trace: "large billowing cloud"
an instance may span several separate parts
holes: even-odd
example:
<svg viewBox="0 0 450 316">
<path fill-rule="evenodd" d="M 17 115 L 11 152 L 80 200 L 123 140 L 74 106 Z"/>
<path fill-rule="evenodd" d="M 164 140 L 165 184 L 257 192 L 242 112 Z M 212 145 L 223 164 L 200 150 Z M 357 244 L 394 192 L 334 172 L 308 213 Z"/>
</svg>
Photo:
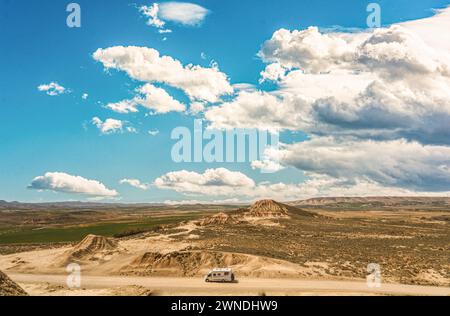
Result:
<svg viewBox="0 0 450 316">
<path fill-rule="evenodd" d="M 317 73 L 330 70 L 334 67 L 338 68 L 352 61 L 352 55 L 358 45 L 352 36 L 344 33 L 340 34 L 321 34 L 317 27 L 310 27 L 305 30 L 296 30 L 290 31 L 285 29 L 281 29 L 275 32 L 270 40 L 266 41 L 263 45 L 259 55 L 266 63 L 277 63 L 281 66 L 287 69 L 300 68 L 308 72 Z"/>
<path fill-rule="evenodd" d="M 94 180 L 89 180 L 82 177 L 59 172 L 49 172 L 44 175 L 35 178 L 29 186 L 29 189 L 49 191 L 87 195 L 101 197 L 114 197 L 118 195 L 117 191 L 109 189 L 103 184 L 101 182 Z"/>
<path fill-rule="evenodd" d="M 321 33 L 314 27 L 298 31 L 280 30 L 275 32 L 272 38 L 264 43 L 259 54 L 269 65 L 262 73 L 262 81 L 272 80 L 278 84 L 279 89 L 270 93 L 254 91 L 253 95 L 239 94 L 234 100 L 208 110 L 205 115 L 213 126 L 226 128 L 244 126 L 248 127 L 299 130 L 318 135 L 338 135 L 382 139 L 405 139 L 434 144 L 450 144 L 450 43 L 446 49 L 430 45 L 429 37 L 439 37 L 444 42 L 450 42 L 450 34 L 433 32 L 443 23 L 442 15 L 449 16 L 448 10 L 435 17 L 426 19 L 428 25 L 435 25 L 429 35 L 419 31 L 420 27 L 414 27 L 414 22 L 358 33 Z M 260 120 L 255 118 L 260 113 Z M 418 25 L 426 25 L 419 21 Z"/>
<path fill-rule="evenodd" d="M 311 105 L 310 114 L 316 124 L 308 129 L 312 132 L 318 134 L 323 133 L 350 134 L 358 137 L 369 138 L 375 137 L 385 139 L 403 138 L 433 144 L 450 144 L 450 95 L 445 96 L 445 85 L 431 84 L 427 89 L 424 82 L 423 88 L 413 87 L 402 82 L 387 82 L 378 80 L 372 83 L 351 101 L 340 101 L 334 97 L 318 99 Z"/>
<path fill-rule="evenodd" d="M 394 25 L 388 28 L 381 28 L 367 33 L 335 33 L 323 34 L 315 27 L 311 27 L 306 30 L 296 31 L 291 31 L 283 29 L 276 31 L 271 39 L 265 42 L 259 54 L 265 62 L 278 64 L 286 69 L 300 69 L 307 73 L 319 74 L 345 70 L 352 72 L 357 71 L 371 71 L 385 75 L 388 80 L 402 79 L 409 76 L 414 76 L 418 74 L 440 73 L 448 71 L 448 57 L 439 49 L 437 50 L 426 44 L 422 38 L 407 28 L 399 25 Z"/>
<path fill-rule="evenodd" d="M 216 107 L 212 107 L 205 112 L 205 118 L 209 121 L 212 128 L 224 128 L 228 129 L 235 128 L 256 128 L 264 130 L 277 130 L 290 127 L 295 128 L 299 122 L 301 113 L 300 109 L 295 106 L 285 106 L 282 99 L 272 94 L 266 92 L 258 91 L 246 92 L 248 91 L 241 91 L 234 100 L 228 102 Z"/>
<path fill-rule="evenodd" d="M 367 181 L 383 186 L 407 188 L 411 190 L 445 192 L 450 188 L 450 146 L 422 145 L 416 142 L 408 142 L 404 140 L 381 141 L 365 140 L 367 141 L 344 139 L 346 140 L 337 140 L 331 137 L 317 137 L 308 141 L 284 146 L 284 148 L 277 150 L 271 149 L 267 152 L 267 156 L 286 166 L 293 166 L 314 176 L 321 175 L 354 183 L 361 181 Z"/>
<path fill-rule="evenodd" d="M 258 56 L 267 64 L 261 74 L 261 83 L 272 81 L 278 88 L 269 92 L 252 89 L 233 89 L 226 75 L 216 67 L 208 68 L 183 64 L 172 57 L 162 56 L 154 49 L 142 47 L 113 47 L 97 50 L 93 57 L 108 69 L 116 69 L 126 72 L 131 78 L 148 83 L 144 87 L 152 93 L 137 91 L 142 96 L 109 106 L 113 110 L 124 113 L 136 111 L 138 104 L 159 112 L 184 111 L 184 105 L 170 97 L 167 92 L 152 85 L 159 83 L 182 89 L 195 105 L 191 112 L 202 112 L 212 128 L 254 128 L 266 130 L 303 131 L 310 135 L 310 139 L 300 143 L 285 145 L 280 150 L 270 149 L 267 156 L 270 160 L 253 162 L 251 167 L 277 170 L 283 167 L 294 167 L 304 172 L 309 178 L 305 183 L 258 183 L 244 174 L 223 168 L 207 170 L 203 173 L 184 171 L 170 172 L 153 181 L 156 187 L 175 191 L 187 195 L 199 195 L 248 199 L 271 198 L 286 200 L 316 196 L 449 194 L 450 172 L 450 33 L 445 31 L 449 27 L 450 8 L 433 17 L 356 33 L 335 32 L 324 33 L 314 26 L 304 30 L 278 30 L 262 46 Z M 160 6 L 151 10 L 151 23 L 163 30 L 165 25 Z M 233 97 L 224 101 L 222 97 L 234 93 Z"/>
<path fill-rule="evenodd" d="M 352 192 L 358 195 L 365 193 L 386 195 L 447 194 L 450 183 L 450 34 L 444 31 L 449 27 L 450 8 L 430 18 L 357 33 L 321 33 L 318 28 L 312 27 L 305 30 L 278 30 L 263 44 L 259 55 L 268 66 L 261 74 L 261 82 L 273 81 L 279 88 L 271 92 L 253 91 L 241 91 L 231 100 L 205 110 L 205 117 L 214 128 L 230 128 L 239 127 L 282 130 L 303 131 L 310 135 L 312 139 L 299 143 L 286 145 L 281 150 L 269 152 L 270 160 L 253 162 L 252 168 L 261 168 L 269 165 L 294 167 L 306 173 L 314 190 L 325 195 L 344 195 Z"/>
<path fill-rule="evenodd" d="M 182 90 L 193 100 L 197 100 L 211 102 L 217 102 L 221 96 L 232 93 L 233 89 L 228 80 L 227 76 L 216 67 L 206 68 L 190 64 L 185 66 L 179 61 L 169 56 L 161 56 L 157 50 L 151 48 L 131 46 L 125 47 L 119 46 L 102 49 L 98 49 L 93 55 L 94 59 L 102 63 L 106 69 L 117 69 L 125 72 L 132 78 L 140 81 L 152 83 L 159 82 Z"/>
</svg>

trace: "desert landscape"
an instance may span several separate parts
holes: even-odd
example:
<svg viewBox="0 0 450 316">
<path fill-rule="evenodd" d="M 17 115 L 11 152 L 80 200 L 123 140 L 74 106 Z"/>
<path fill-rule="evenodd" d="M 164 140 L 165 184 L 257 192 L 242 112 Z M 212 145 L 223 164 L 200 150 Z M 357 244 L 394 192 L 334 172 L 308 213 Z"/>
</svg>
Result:
<svg viewBox="0 0 450 316">
<path fill-rule="evenodd" d="M 1 203 L 0 208 L 0 294 L 59 295 L 450 295 L 450 198 L 373 197 L 369 198 L 322 198 L 282 203 L 271 200 L 263 200 L 250 205 L 187 205 L 181 206 L 72 203 L 41 204 Z M 205 283 L 202 277 L 210 270 L 218 267 L 228 267 L 233 269 L 239 281 L 231 284 Z M 380 265 L 382 285 L 373 289 L 366 284 L 367 268 L 371 262 Z M 75 263 L 80 266 L 81 287 L 72 288 L 67 287 L 68 265 Z"/>
</svg>

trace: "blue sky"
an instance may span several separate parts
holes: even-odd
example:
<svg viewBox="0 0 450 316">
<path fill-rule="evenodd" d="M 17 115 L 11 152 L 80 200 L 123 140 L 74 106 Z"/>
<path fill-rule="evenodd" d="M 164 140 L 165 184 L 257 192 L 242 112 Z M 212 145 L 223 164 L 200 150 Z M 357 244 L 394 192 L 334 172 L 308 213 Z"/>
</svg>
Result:
<svg viewBox="0 0 450 316">
<path fill-rule="evenodd" d="M 170 200 L 200 200 L 211 201 L 236 198 L 234 192 L 239 192 L 242 178 L 240 173 L 256 183 L 299 185 L 311 177 L 303 172 L 313 172 L 316 177 L 332 175 L 306 166 L 302 163 L 286 163 L 281 171 L 265 175 L 248 163 L 173 163 L 170 154 L 174 141 L 170 139 L 170 133 L 177 125 L 192 128 L 195 116 L 185 113 L 175 112 L 153 115 L 141 108 L 138 113 L 117 113 L 105 107 L 107 104 L 134 98 L 135 89 L 147 83 L 136 79 L 120 69 L 106 71 L 104 64 L 92 57 L 98 49 L 119 46 L 133 46 L 153 48 L 163 55 L 170 56 L 185 65 L 192 63 L 210 69 L 212 60 L 219 65 L 220 72 L 225 73 L 231 85 L 240 83 L 253 84 L 257 90 L 276 92 L 283 84 L 271 82 L 259 83 L 260 73 L 269 63 L 257 54 L 264 43 L 279 29 L 303 30 L 311 26 L 322 28 L 337 27 L 366 29 L 366 5 L 372 1 L 301 1 L 295 0 L 191 1 L 210 11 L 200 24 L 192 26 L 166 21 L 172 33 L 160 34 L 157 28 L 146 23 L 148 18 L 139 11 L 140 6 L 152 6 L 152 1 L 78 1 L 81 8 L 81 28 L 66 27 L 66 1 L 18 1 L 0 0 L 0 49 L 1 53 L 0 98 L 1 109 L 0 140 L 0 199 L 38 202 L 93 199 L 99 195 L 68 189 L 70 185 L 28 188 L 35 178 L 54 172 L 96 180 L 110 190 L 118 192 L 114 198 L 126 202 L 156 202 Z M 449 1 L 378 1 L 382 8 L 382 23 L 384 27 L 401 22 L 429 17 L 434 14 L 432 9 L 444 8 Z M 157 186 L 153 182 L 167 173 L 183 170 L 201 175 L 208 169 L 219 168 L 240 174 L 223 174 L 233 179 L 209 190 L 184 190 L 172 183 Z M 367 179 L 378 186 L 418 192 L 446 192 L 447 181 L 437 188 L 427 187 L 423 179 L 420 185 L 409 179 L 386 183 L 370 174 L 342 181 L 347 185 L 358 183 L 359 179 Z M 103 135 L 92 122 L 93 117 L 119 120 L 136 129 L 136 134 L 125 131 Z M 301 143 L 313 133 L 300 127 L 282 129 L 282 142 L 290 144 Z M 175 99 L 189 106 L 192 100 L 179 88 L 169 85 L 157 84 Z M 57 83 L 66 89 L 65 93 L 53 97 L 38 89 L 39 85 Z M 149 185 L 145 190 L 118 182 L 123 179 L 136 179 Z M 239 200 L 250 200 L 261 195 L 244 194 Z M 418 138 L 421 145 L 444 145 L 427 141 Z M 235 189 L 222 191 L 217 187 L 226 187 L 231 184 Z M 397 139 L 417 140 L 401 134 Z M 244 189 L 252 191 L 252 185 L 243 184 Z M 150 130 L 160 132 L 154 136 L 148 134 Z M 261 192 L 273 193 L 266 186 Z M 334 179 L 342 180 L 341 175 L 335 174 Z M 223 100 L 207 107 L 219 106 Z M 420 173 L 419 177 L 429 179 Z"/>
</svg>

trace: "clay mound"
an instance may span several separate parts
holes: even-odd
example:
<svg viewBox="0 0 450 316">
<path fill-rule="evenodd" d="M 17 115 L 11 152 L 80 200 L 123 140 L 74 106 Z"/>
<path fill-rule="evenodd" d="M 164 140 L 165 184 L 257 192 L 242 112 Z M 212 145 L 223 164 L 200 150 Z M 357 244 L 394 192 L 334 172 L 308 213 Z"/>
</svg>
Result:
<svg viewBox="0 0 450 316">
<path fill-rule="evenodd" d="M 7 275 L 0 271 L 0 296 L 26 296 L 28 295 L 20 286 L 10 279 Z"/>
<path fill-rule="evenodd" d="M 198 224 L 199 226 L 220 225 L 229 225 L 236 224 L 240 222 L 236 217 L 223 213 L 218 213 L 218 214 L 208 217 L 205 218 L 199 221 Z"/>
<path fill-rule="evenodd" d="M 118 243 L 111 239 L 101 236 L 92 235 L 88 235 L 78 244 L 72 249 L 67 252 L 63 254 L 63 259 L 62 257 L 63 264 L 73 261 L 92 260 L 96 260 L 100 259 L 106 255 L 110 254 L 116 251 L 118 247 Z"/>
<path fill-rule="evenodd" d="M 301 209 L 271 200 L 262 200 L 255 203 L 250 208 L 242 208 L 228 214 L 224 213 L 219 213 L 215 215 L 204 218 L 196 223 L 197 225 L 202 226 L 216 225 L 235 224 L 246 222 L 256 223 L 261 224 L 263 220 L 268 220 L 286 218 L 290 218 L 290 215 L 298 215 L 306 217 L 316 217 L 319 215 Z"/>
<path fill-rule="evenodd" d="M 150 252 L 136 258 L 130 265 L 131 269 L 126 269 L 129 271 L 138 271 L 161 275 L 194 276 L 202 271 L 204 272 L 215 267 L 226 267 L 245 262 L 246 260 L 246 255 L 227 253 L 206 252 L 194 251 L 181 252 L 175 251 L 167 254 L 155 253 Z"/>
<path fill-rule="evenodd" d="M 256 217 L 287 217 L 288 215 L 289 207 L 286 205 L 277 202 L 273 200 L 262 200 L 253 204 L 248 210 L 247 214 Z"/>
<path fill-rule="evenodd" d="M 101 236 L 89 235 L 83 239 L 80 243 L 76 245 L 72 251 L 72 256 L 75 258 L 82 258 L 98 252 L 107 251 L 114 251 L 117 247 L 117 242 L 111 239 Z"/>
<path fill-rule="evenodd" d="M 299 209 L 295 207 L 291 206 L 271 200 L 262 200 L 255 203 L 247 210 L 246 215 L 251 217 L 276 218 L 289 217 L 290 213 L 295 213 L 295 214 L 314 218 L 315 214 L 305 211 Z"/>
<path fill-rule="evenodd" d="M 170 276 L 180 276 L 187 277 L 202 276 L 212 269 L 219 267 L 230 267 L 241 276 L 263 277 L 282 276 L 297 276 L 301 274 L 302 270 L 298 265 L 288 262 L 264 257 L 235 253 L 204 251 L 182 251 L 164 254 L 158 253 L 146 253 L 137 257 L 132 263 L 121 270 L 121 273 L 127 275 L 147 275 Z"/>
</svg>

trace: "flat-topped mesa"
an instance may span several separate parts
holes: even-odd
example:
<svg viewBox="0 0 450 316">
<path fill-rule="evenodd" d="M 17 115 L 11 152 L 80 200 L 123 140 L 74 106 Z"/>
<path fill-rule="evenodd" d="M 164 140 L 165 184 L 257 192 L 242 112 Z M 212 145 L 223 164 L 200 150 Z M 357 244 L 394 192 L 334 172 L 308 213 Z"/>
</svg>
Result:
<svg viewBox="0 0 450 316">
<path fill-rule="evenodd" d="M 289 211 L 290 207 L 284 204 L 277 202 L 273 200 L 262 200 L 253 204 L 248 210 L 247 214 L 256 217 L 285 217 L 289 216 Z"/>
</svg>

